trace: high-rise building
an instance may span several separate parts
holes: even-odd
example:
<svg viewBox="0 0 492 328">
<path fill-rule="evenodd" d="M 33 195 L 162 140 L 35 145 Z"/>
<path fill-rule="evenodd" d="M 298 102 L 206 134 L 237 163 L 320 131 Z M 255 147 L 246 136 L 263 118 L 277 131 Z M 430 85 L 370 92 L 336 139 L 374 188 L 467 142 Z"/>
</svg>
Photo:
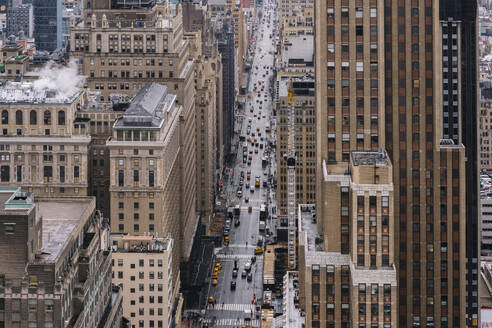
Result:
<svg viewBox="0 0 492 328">
<path fill-rule="evenodd" d="M 196 161 L 197 171 L 197 211 L 202 215 L 202 223 L 209 223 L 213 212 L 215 201 L 215 191 L 217 183 L 216 178 L 216 121 L 216 112 L 222 108 L 217 105 L 216 84 L 217 70 L 218 68 L 220 73 L 220 57 L 205 57 L 202 53 L 202 41 L 200 31 L 185 32 L 185 39 L 190 43 L 190 54 L 195 62 L 195 89 L 196 93 L 195 100 L 196 119 L 197 157 Z"/>
<path fill-rule="evenodd" d="M 492 114 L 492 99 L 486 98 L 482 92 L 480 102 L 479 131 L 479 143 L 480 147 L 479 151 L 480 155 L 480 166 L 479 166 L 481 170 L 487 170 L 492 169 L 492 134 L 490 130 L 490 126 Z"/>
<path fill-rule="evenodd" d="M 29 38 L 33 38 L 34 27 L 34 23 L 33 8 L 31 4 L 27 4 L 14 7 L 9 7 L 7 11 L 7 31 L 6 29 L 7 36 L 14 35 L 18 35 L 19 31 L 23 31 L 25 36 Z"/>
<path fill-rule="evenodd" d="M 120 326 L 122 297 L 120 289 L 111 287 L 111 251 L 108 244 L 109 225 L 95 209 L 95 199 L 91 197 L 67 197 L 51 198 L 35 197 L 30 193 L 21 192 L 21 188 L 5 187 L 0 190 L 0 221 L 2 228 L 0 232 L 0 259 L 3 264 L 0 270 L 0 327 L 32 327 L 37 326 L 58 328 L 73 327 L 94 327 L 115 328 Z"/>
<path fill-rule="evenodd" d="M 62 47 L 62 7 L 61 0 L 33 0 L 34 30 L 34 34 L 36 49 L 50 52 Z"/>
<path fill-rule="evenodd" d="M 88 192 L 88 149 L 91 139 L 86 131 L 84 122 L 76 122 L 76 112 L 84 101 L 84 93 L 82 89 L 74 88 L 61 89 L 55 84 L 46 87 L 37 83 L 13 82 L 6 82 L 0 88 L 0 102 L 2 106 L 0 126 L 3 138 L 0 147 L 0 186 L 20 186 L 25 191 L 33 192 L 37 195 L 50 196 L 73 195 L 87 196 Z M 58 71 L 61 77 L 63 71 Z"/>
<path fill-rule="evenodd" d="M 167 327 L 180 326 L 182 301 L 179 290 L 179 279 L 177 286 L 172 278 L 173 274 L 172 267 L 172 257 L 173 240 L 169 238 L 157 238 L 153 236 L 136 236 L 112 234 L 111 239 L 113 252 L 112 253 L 113 284 L 122 287 L 123 301 L 123 316 L 129 320 L 131 327 L 140 327 L 144 328 L 157 327 Z"/>
<path fill-rule="evenodd" d="M 152 1 L 132 2 L 115 2 L 96 0 L 86 3 L 84 18 L 78 25 L 72 19 L 71 34 L 71 56 L 79 61 L 81 72 L 88 77 L 87 83 L 91 90 L 100 91 L 102 99 L 108 100 L 112 94 L 121 94 L 129 98 L 133 97 L 148 83 L 157 82 L 167 86 L 167 90 L 177 96 L 176 105 L 181 106 L 179 162 L 181 166 L 179 187 L 183 194 L 177 200 L 180 204 L 180 216 L 188 234 L 183 239 L 173 236 L 177 246 L 186 240 L 186 247 L 181 254 L 184 259 L 188 258 L 198 222 L 196 211 L 196 152 L 195 115 L 194 64 L 189 54 L 189 46 L 187 41 L 183 39 L 183 29 L 181 5 L 164 2 L 156 4 Z M 176 249 L 181 253 L 179 245 Z"/>
<path fill-rule="evenodd" d="M 288 93 L 291 82 L 294 95 L 295 149 L 297 158 L 296 165 L 296 204 L 314 204 L 316 197 L 316 158 L 315 154 L 316 150 L 316 141 L 315 118 L 316 115 L 314 98 L 315 86 L 314 76 L 310 75 L 302 76 L 293 77 L 292 80 L 285 77 L 280 80 L 278 94 L 279 98 L 279 102 L 277 110 L 277 147 L 278 151 L 277 162 L 277 205 L 280 220 L 287 215 L 287 164 L 286 157 L 289 153 L 288 142 L 289 127 L 291 114 L 291 110 L 288 100 Z"/>
<path fill-rule="evenodd" d="M 176 102 L 177 96 L 168 92 L 167 86 L 151 83 L 144 87 L 134 98 L 122 116 L 113 124 L 113 135 L 106 144 L 109 150 L 111 179 L 109 191 L 110 195 L 110 216 L 112 232 L 139 235 L 154 234 L 158 236 L 170 236 L 174 239 L 172 278 L 174 285 L 179 278 L 179 264 L 188 248 L 191 248 L 194 231 L 193 222 L 186 221 L 181 212 L 182 189 L 181 170 L 185 168 L 182 163 L 180 138 L 182 133 L 179 120 L 183 109 Z"/>
<path fill-rule="evenodd" d="M 223 28 L 222 32 L 217 35 L 218 41 L 218 48 L 221 55 L 222 73 L 223 115 L 223 129 L 224 153 L 226 157 L 231 154 L 232 144 L 232 139 L 234 135 L 235 125 L 235 69 L 234 44 L 234 36 L 232 30 L 229 24 L 226 22 L 220 24 Z"/>
<path fill-rule="evenodd" d="M 328 235 L 339 234 L 339 239 L 328 238 L 328 243 L 341 243 L 337 252 L 348 254 L 359 253 L 369 248 L 369 265 L 359 263 L 358 256 L 350 259 L 349 268 L 368 268 L 368 273 L 388 267 L 396 268 L 398 293 L 390 296 L 398 305 L 398 320 L 390 325 L 408 326 L 464 327 L 466 322 L 465 275 L 466 217 L 465 138 L 455 140 L 443 138 L 443 61 L 440 10 L 439 1 L 345 0 L 319 0 L 315 6 L 315 20 L 317 135 L 317 197 L 318 232 L 326 239 Z M 390 197 L 390 207 L 393 211 L 389 218 L 389 243 L 372 236 L 384 230 L 384 220 L 371 220 L 362 227 L 371 227 L 368 236 L 355 240 L 354 231 L 358 216 L 342 205 L 333 207 L 331 181 L 342 175 L 355 182 L 354 155 L 361 151 L 388 154 L 384 156 L 392 169 L 393 193 Z M 377 164 L 373 172 L 360 172 L 364 187 L 371 185 L 368 206 L 374 206 L 371 197 L 376 198 L 375 208 L 376 218 L 381 209 L 378 194 L 382 177 Z M 359 206 L 359 194 L 349 194 L 345 196 L 352 208 Z M 349 216 L 338 227 L 337 209 Z M 390 256 L 390 261 L 382 261 L 386 251 Z M 373 255 L 377 265 L 373 269 Z M 306 321 L 309 327 L 316 323 Z M 353 188 L 354 182 L 347 187 Z"/>
<path fill-rule="evenodd" d="M 479 167 L 478 156 L 477 133 L 479 104 L 478 95 L 478 53 L 477 34 L 478 30 L 477 17 L 478 12 L 477 1 L 459 0 L 440 0 L 440 16 L 442 28 L 443 84 L 443 137 L 453 139 L 456 144 L 462 143 L 465 147 L 466 165 L 465 177 L 466 185 L 466 290 L 466 324 L 470 327 L 478 327 L 479 323 L 478 278 L 480 265 L 479 241 L 477 237 L 479 233 L 479 194 L 478 171 Z"/>
</svg>

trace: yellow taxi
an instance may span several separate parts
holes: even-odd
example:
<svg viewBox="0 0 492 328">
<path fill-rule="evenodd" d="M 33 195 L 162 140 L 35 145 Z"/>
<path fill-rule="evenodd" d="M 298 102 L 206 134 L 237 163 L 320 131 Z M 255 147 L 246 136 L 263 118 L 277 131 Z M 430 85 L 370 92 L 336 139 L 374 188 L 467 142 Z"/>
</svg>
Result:
<svg viewBox="0 0 492 328">
<path fill-rule="evenodd" d="M 215 286 L 218 284 L 218 280 L 216 279 L 212 279 L 212 285 Z"/>
<path fill-rule="evenodd" d="M 216 263 L 215 267 L 219 268 L 219 271 L 222 267 L 222 264 L 220 263 Z"/>
<path fill-rule="evenodd" d="M 248 212 L 252 212 L 252 206 L 248 206 Z"/>
<path fill-rule="evenodd" d="M 214 272 L 212 275 L 212 279 L 218 279 L 218 272 Z"/>
<path fill-rule="evenodd" d="M 261 248 L 255 248 L 254 253 L 256 255 L 263 254 L 264 250 Z"/>
<path fill-rule="evenodd" d="M 219 272 L 219 268 L 218 267 L 214 267 L 214 273 L 218 273 Z"/>
<path fill-rule="evenodd" d="M 209 304 L 215 304 L 215 300 L 213 296 L 209 296 L 208 301 Z"/>
</svg>

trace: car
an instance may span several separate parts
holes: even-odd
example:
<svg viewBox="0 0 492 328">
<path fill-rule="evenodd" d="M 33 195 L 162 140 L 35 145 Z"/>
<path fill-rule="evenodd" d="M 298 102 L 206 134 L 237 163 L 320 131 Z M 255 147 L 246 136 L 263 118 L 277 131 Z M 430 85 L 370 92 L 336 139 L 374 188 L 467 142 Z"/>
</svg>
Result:
<svg viewBox="0 0 492 328">
<path fill-rule="evenodd" d="M 254 253 L 255 255 L 259 255 L 263 254 L 264 250 L 263 249 L 258 247 L 259 248 L 255 248 Z"/>
<path fill-rule="evenodd" d="M 243 186 L 243 182 L 244 184 L 243 180 L 240 180 L 239 183 L 240 186 Z"/>
<path fill-rule="evenodd" d="M 260 146 L 260 149 L 263 149 L 263 144 L 261 142 Z"/>
<path fill-rule="evenodd" d="M 242 196 L 242 190 L 239 190 L 237 193 L 237 197 L 241 198 Z"/>
<path fill-rule="evenodd" d="M 256 262 L 256 257 L 254 256 L 251 257 L 251 262 L 254 263 Z"/>
<path fill-rule="evenodd" d="M 252 273 L 250 272 L 247 276 L 247 281 L 250 282 L 252 281 Z"/>
<path fill-rule="evenodd" d="M 222 264 L 218 262 L 219 263 L 216 263 L 215 267 L 216 267 L 220 270 L 222 268 Z"/>
<path fill-rule="evenodd" d="M 208 301 L 209 304 L 215 304 L 215 298 L 213 296 L 209 296 Z"/>
<path fill-rule="evenodd" d="M 244 266 L 244 268 L 248 273 L 251 269 L 251 262 L 246 262 Z"/>
<path fill-rule="evenodd" d="M 249 197 L 245 197 L 245 202 L 248 203 L 249 201 Z"/>
<path fill-rule="evenodd" d="M 235 268 L 232 272 L 232 276 L 233 278 L 237 278 L 238 274 L 238 270 L 236 269 Z"/>
<path fill-rule="evenodd" d="M 234 222 L 234 224 L 236 227 L 240 225 L 240 221 L 239 218 L 236 218 Z"/>
<path fill-rule="evenodd" d="M 216 279 L 212 279 L 212 285 L 215 286 L 218 284 L 218 280 Z"/>
<path fill-rule="evenodd" d="M 255 152 L 257 155 L 258 152 L 258 148 L 255 148 Z"/>
<path fill-rule="evenodd" d="M 251 185 L 250 188 L 250 192 L 253 193 L 254 193 L 254 189 L 255 189 L 254 185 Z"/>
<path fill-rule="evenodd" d="M 243 270 L 241 274 L 241 278 L 246 278 L 247 276 L 247 271 L 245 270 Z"/>
<path fill-rule="evenodd" d="M 218 279 L 218 272 L 214 272 L 212 275 L 212 279 Z"/>
<path fill-rule="evenodd" d="M 236 288 L 236 282 L 235 281 L 231 281 L 230 286 L 231 290 L 235 290 Z"/>
</svg>

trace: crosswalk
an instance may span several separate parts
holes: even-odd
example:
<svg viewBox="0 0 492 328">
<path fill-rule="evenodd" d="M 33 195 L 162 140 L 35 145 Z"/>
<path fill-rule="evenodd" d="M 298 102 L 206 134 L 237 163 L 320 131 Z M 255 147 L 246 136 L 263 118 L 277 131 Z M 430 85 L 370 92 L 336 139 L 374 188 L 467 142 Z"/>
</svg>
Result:
<svg viewBox="0 0 492 328">
<path fill-rule="evenodd" d="M 214 324 L 214 326 L 224 326 L 239 327 L 243 324 L 245 323 L 252 327 L 260 327 L 260 320 L 251 320 L 247 321 L 243 319 L 206 319 L 202 321 L 205 323 L 210 324 Z"/>
<path fill-rule="evenodd" d="M 237 303 L 225 304 L 220 303 L 213 305 L 209 304 L 208 307 L 209 310 L 226 311 L 233 311 L 244 312 L 245 310 L 249 310 L 254 311 L 255 307 L 254 305 L 250 304 L 241 304 Z"/>
<path fill-rule="evenodd" d="M 216 257 L 218 259 L 235 259 L 236 257 L 239 259 L 251 259 L 252 255 L 240 254 L 242 255 L 226 254 L 217 254 Z"/>
</svg>

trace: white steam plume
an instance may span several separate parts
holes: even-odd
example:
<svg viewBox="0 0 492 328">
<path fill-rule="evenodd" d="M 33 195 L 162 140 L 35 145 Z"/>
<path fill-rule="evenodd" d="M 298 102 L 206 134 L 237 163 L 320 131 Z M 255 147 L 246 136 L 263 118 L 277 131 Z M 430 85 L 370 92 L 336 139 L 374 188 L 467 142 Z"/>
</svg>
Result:
<svg viewBox="0 0 492 328">
<path fill-rule="evenodd" d="M 85 77 L 78 74 L 78 69 L 77 64 L 73 59 L 66 66 L 62 65 L 59 65 L 52 61 L 48 62 L 45 66 L 38 71 L 39 75 L 39 79 L 34 81 L 33 84 L 34 89 L 41 90 L 47 89 L 55 91 L 61 96 L 69 96 L 76 92 L 81 87 Z"/>
</svg>

